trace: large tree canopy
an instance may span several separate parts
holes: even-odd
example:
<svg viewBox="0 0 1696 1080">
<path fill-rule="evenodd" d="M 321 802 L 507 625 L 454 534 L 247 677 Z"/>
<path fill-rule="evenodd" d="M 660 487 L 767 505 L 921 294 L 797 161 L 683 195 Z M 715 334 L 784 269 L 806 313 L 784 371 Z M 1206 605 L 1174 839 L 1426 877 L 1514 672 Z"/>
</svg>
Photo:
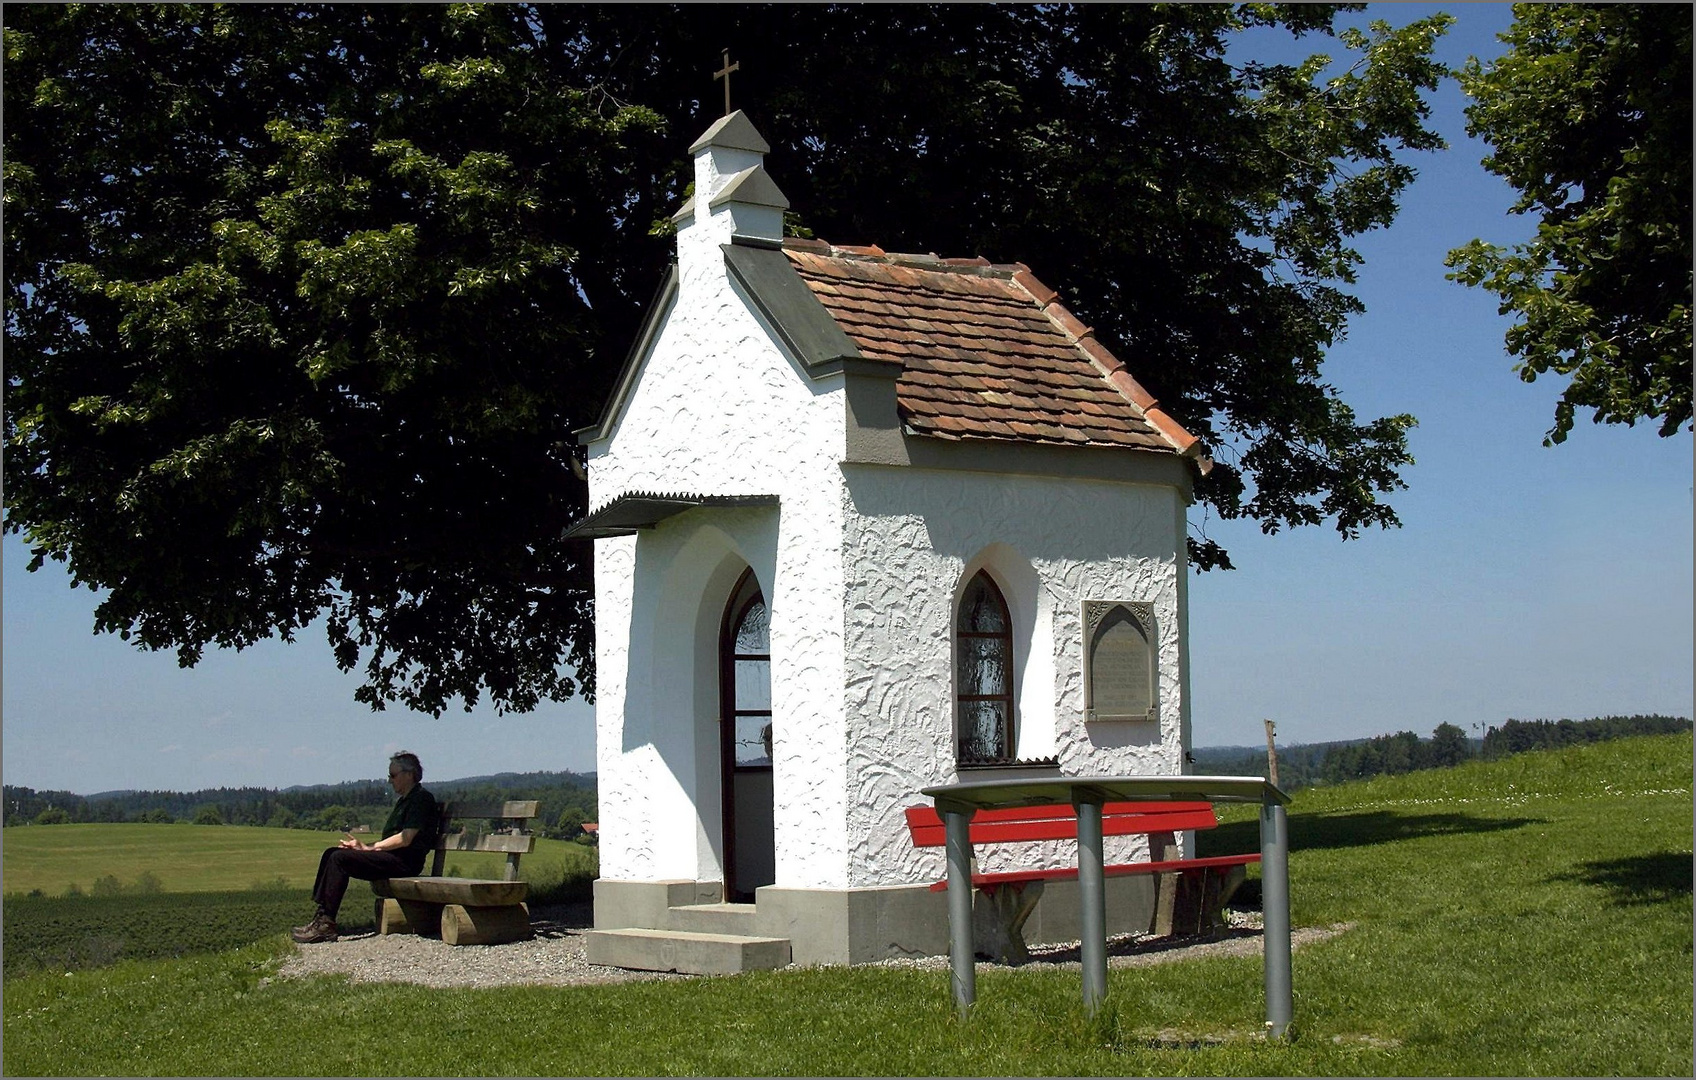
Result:
<svg viewBox="0 0 1696 1080">
<path fill-rule="evenodd" d="M 1544 444 L 1564 442 L 1580 407 L 1592 409 L 1594 422 L 1633 424 L 1641 418 L 1660 418 L 1660 435 L 1669 436 L 1692 423 L 1691 222 L 1692 123 L 1691 6 L 1687 4 L 1515 4 L 1515 23 L 1503 37 L 1511 49 L 1487 67 L 1473 59 L 1460 75 L 1471 103 L 1468 131 L 1489 141 L 1494 151 L 1483 163 L 1522 192 L 1512 211 L 1539 215 L 1536 236 L 1510 250 L 1478 239 L 1449 255 L 1455 278 L 1498 294 L 1501 313 L 1521 316 L 1505 335 L 1509 353 L 1521 358 L 1516 369 L 1527 383 L 1548 372 L 1571 376 Z"/>
<path fill-rule="evenodd" d="M 720 111 L 710 72 L 726 45 L 742 63 L 734 93 L 774 147 L 770 162 L 806 229 L 836 241 L 1030 263 L 1125 358 L 1166 408 L 1206 441 L 1219 463 L 1197 493 L 1219 516 L 1256 518 L 1267 531 L 1331 520 L 1344 536 L 1397 522 L 1381 495 L 1399 488 L 1410 416 L 1360 422 L 1321 377 L 1321 359 L 1355 312 L 1352 237 L 1390 222 L 1412 173 L 1401 152 L 1439 147 L 1420 95 L 1444 73 L 1429 53 L 1447 18 L 1334 33 L 1330 7 L 1257 5 L 1053 6 L 6 6 L 5 154 L 6 526 L 103 594 L 96 625 L 193 663 L 207 644 L 238 647 L 326 619 L 339 664 L 366 668 L 360 699 L 439 712 L 454 698 L 518 709 L 593 688 L 589 549 L 557 539 L 585 496 L 569 465 L 571 430 L 593 421 L 672 246 L 668 222 L 690 176 L 684 148 Z M 1232 34 L 1257 25 L 1330 38 L 1353 63 L 1331 77 L 1324 56 L 1298 66 L 1227 60 Z M 1200 535 L 1190 542 L 1198 566 L 1230 565 L 1222 548 Z"/>
</svg>

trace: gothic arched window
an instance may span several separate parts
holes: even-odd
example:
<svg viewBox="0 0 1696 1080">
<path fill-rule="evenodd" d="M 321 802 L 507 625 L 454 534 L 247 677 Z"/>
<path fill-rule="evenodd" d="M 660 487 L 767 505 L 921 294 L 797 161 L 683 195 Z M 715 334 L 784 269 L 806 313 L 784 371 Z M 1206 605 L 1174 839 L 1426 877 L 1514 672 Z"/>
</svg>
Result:
<svg viewBox="0 0 1696 1080">
<path fill-rule="evenodd" d="M 725 630 L 721 643 L 721 662 L 724 666 L 725 723 L 729 728 L 734 768 L 770 768 L 772 764 L 772 720 L 770 678 L 769 614 L 757 580 L 750 570 L 744 574 L 726 612 Z"/>
<path fill-rule="evenodd" d="M 1014 750 L 1013 667 L 1012 631 L 1008 608 L 998 587 L 986 572 L 978 571 L 964 590 L 956 615 L 956 684 L 957 760 L 961 763 L 983 763 L 1012 760 Z"/>
</svg>

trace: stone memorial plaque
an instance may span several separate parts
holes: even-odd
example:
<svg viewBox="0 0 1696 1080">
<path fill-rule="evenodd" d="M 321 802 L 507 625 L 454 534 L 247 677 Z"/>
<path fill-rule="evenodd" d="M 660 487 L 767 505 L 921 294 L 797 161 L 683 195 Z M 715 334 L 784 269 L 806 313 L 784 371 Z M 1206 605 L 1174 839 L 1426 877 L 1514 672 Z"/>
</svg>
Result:
<svg viewBox="0 0 1696 1080">
<path fill-rule="evenodd" d="M 1086 640 L 1085 657 L 1086 721 L 1124 720 L 1149 721 L 1158 720 L 1153 611 L 1150 603 L 1133 601 L 1085 601 Z"/>
</svg>

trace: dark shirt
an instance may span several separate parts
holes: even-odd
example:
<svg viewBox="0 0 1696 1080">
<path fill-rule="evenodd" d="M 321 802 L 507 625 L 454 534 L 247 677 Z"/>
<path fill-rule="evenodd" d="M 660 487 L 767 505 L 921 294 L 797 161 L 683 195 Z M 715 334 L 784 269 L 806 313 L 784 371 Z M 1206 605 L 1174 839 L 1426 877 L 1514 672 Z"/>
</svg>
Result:
<svg viewBox="0 0 1696 1080">
<path fill-rule="evenodd" d="M 418 784 L 404 796 L 397 799 L 384 824 L 382 838 L 387 838 L 408 829 L 419 830 L 411 843 L 399 851 L 404 857 L 421 859 L 433 846 L 438 812 L 436 798 L 426 789 Z"/>
</svg>

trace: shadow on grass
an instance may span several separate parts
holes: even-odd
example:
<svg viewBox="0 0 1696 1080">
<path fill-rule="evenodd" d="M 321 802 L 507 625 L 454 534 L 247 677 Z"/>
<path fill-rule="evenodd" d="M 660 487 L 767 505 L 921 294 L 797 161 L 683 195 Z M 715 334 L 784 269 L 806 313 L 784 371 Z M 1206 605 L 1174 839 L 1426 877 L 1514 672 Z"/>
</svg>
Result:
<svg viewBox="0 0 1696 1080">
<path fill-rule="evenodd" d="M 1110 957 L 1154 957 L 1194 949 L 1198 946 L 1217 945 L 1238 940 L 1258 941 L 1263 935 L 1263 930 L 1233 927 L 1202 935 L 1178 935 L 1155 938 L 1139 938 L 1127 935 L 1109 936 L 1106 953 Z M 1061 945 L 1030 945 L 1028 964 L 1051 965 L 1081 963 L 1081 945 L 1073 943 Z M 987 958 L 980 954 L 977 961 L 982 962 Z M 1024 965 L 997 965 L 1004 967 Z"/>
<path fill-rule="evenodd" d="M 593 894 L 593 877 L 585 875 L 572 875 L 561 880 L 542 882 L 531 881 L 526 900 L 532 907 L 570 905 L 592 902 Z"/>
<path fill-rule="evenodd" d="M 1691 852 L 1660 852 L 1647 855 L 1584 862 L 1573 872 L 1554 876 L 1553 881 L 1574 881 L 1607 889 L 1612 895 L 1612 902 L 1620 907 L 1667 903 L 1692 894 L 1693 860 Z"/>
<path fill-rule="evenodd" d="M 1291 851 L 1360 847 L 1434 836 L 1491 833 L 1547 823 L 1545 819 L 1483 817 L 1458 813 L 1405 814 L 1386 811 L 1366 811 L 1343 814 L 1291 815 L 1289 822 Z M 1259 821 L 1227 823 L 1198 836 L 1200 855 L 1239 853 L 1260 850 Z"/>
</svg>

